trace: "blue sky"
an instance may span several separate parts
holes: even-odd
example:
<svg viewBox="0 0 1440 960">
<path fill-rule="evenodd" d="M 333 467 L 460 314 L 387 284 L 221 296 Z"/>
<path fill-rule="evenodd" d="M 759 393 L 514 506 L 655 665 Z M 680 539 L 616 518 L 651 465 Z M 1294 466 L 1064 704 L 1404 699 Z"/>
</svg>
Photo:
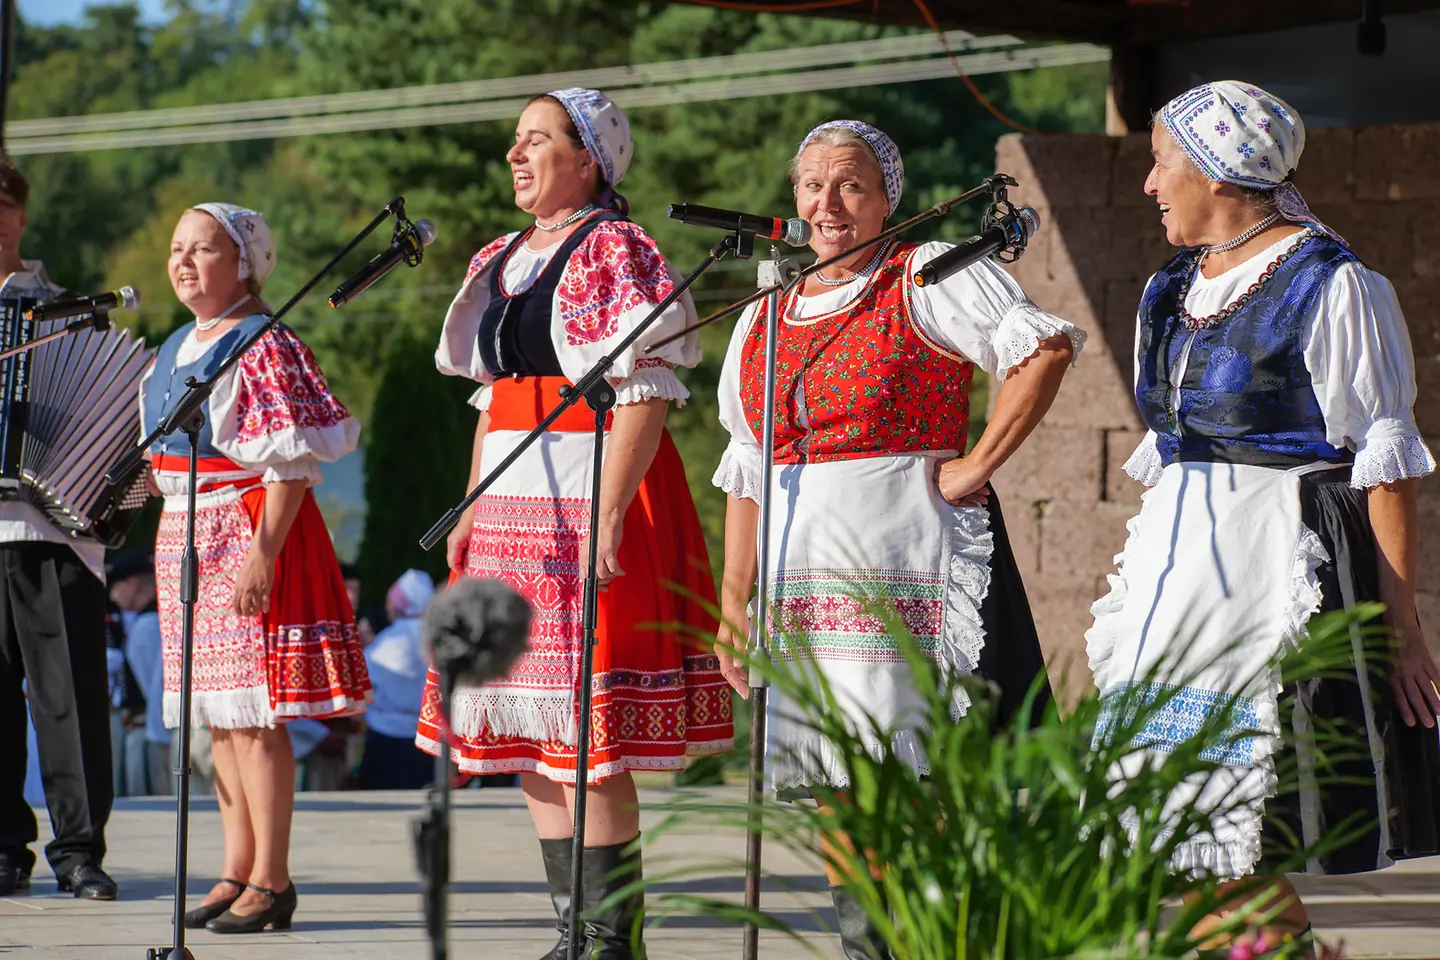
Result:
<svg viewBox="0 0 1440 960">
<path fill-rule="evenodd" d="M 19 0 L 18 7 L 21 16 L 26 22 L 42 25 L 53 25 L 63 23 L 75 23 L 80 20 L 85 9 L 92 6 L 109 5 L 101 0 Z M 145 20 L 152 21 L 163 19 L 164 0 L 134 0 L 141 10 Z"/>
</svg>

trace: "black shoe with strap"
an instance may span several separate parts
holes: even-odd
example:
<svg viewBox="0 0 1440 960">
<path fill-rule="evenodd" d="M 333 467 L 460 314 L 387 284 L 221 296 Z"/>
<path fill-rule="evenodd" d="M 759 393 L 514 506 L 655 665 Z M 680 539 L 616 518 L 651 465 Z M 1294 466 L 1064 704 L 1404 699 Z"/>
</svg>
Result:
<svg viewBox="0 0 1440 960">
<path fill-rule="evenodd" d="M 244 892 L 246 884 L 240 881 L 228 878 L 221 878 L 219 882 L 232 886 L 236 892 L 231 896 L 207 904 L 203 904 L 189 911 L 184 915 L 183 922 L 184 927 L 190 929 L 203 929 L 209 921 L 222 915 Z"/>
<path fill-rule="evenodd" d="M 9 896 L 21 891 L 27 891 L 30 887 L 31 875 L 31 868 L 21 865 L 17 857 L 0 854 L 0 897 Z"/>
<path fill-rule="evenodd" d="M 71 892 L 76 898 L 109 901 L 118 899 L 118 885 L 98 865 L 83 863 L 62 874 L 57 876 L 57 885 L 62 892 Z"/>
<path fill-rule="evenodd" d="M 220 934 L 236 934 L 262 932 L 267 926 L 277 931 L 289 929 L 298 903 L 298 895 L 292 881 L 285 891 L 278 892 L 252 884 L 245 886 L 268 897 L 271 902 L 267 908 L 252 914 L 238 915 L 229 909 L 219 916 L 207 922 L 204 928 L 210 932 Z"/>
</svg>

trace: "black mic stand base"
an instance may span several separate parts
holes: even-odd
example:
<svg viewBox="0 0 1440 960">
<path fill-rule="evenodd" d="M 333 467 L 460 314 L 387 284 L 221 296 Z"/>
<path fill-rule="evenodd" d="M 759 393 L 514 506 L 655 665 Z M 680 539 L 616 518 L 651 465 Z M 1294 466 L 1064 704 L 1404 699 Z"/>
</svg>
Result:
<svg viewBox="0 0 1440 960">
<path fill-rule="evenodd" d="M 191 720 L 195 609 L 198 598 L 199 572 L 198 552 L 195 543 L 195 517 L 197 492 L 199 435 L 205 424 L 204 414 L 197 410 L 179 427 L 189 439 L 186 534 L 181 560 L 180 600 L 182 605 L 182 666 L 180 686 L 181 699 L 175 764 L 172 768 L 176 786 L 175 877 L 172 946 L 148 948 L 146 960 L 193 960 L 193 955 L 186 946 L 184 921 L 188 872 L 188 827 L 191 771 Z"/>
</svg>

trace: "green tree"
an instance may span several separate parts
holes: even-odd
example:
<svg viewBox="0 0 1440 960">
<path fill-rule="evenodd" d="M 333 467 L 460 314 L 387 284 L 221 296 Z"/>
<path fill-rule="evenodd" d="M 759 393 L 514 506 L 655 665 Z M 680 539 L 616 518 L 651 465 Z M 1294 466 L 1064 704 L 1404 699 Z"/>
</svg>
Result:
<svg viewBox="0 0 1440 960">
<path fill-rule="evenodd" d="M 364 477 L 367 512 L 359 559 L 364 606 L 380 603 L 391 583 L 408 568 L 423 569 L 441 583 L 447 575 L 444 543 L 427 553 L 417 544 L 421 535 L 464 495 L 468 475 L 470 443 L 478 416 L 466 401 L 474 386 L 459 378 L 442 377 L 435 371 L 432 342 L 410 334 L 392 346 L 377 393 L 374 411 L 365 439 Z"/>
</svg>

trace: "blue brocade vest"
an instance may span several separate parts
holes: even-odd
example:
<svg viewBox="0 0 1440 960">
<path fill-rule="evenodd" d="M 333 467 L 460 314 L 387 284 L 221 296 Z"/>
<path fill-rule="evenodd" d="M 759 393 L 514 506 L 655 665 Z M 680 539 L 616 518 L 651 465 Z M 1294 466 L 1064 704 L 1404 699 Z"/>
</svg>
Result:
<svg viewBox="0 0 1440 960">
<path fill-rule="evenodd" d="M 157 353 L 154 370 L 147 384 L 143 407 L 144 417 L 144 431 L 148 436 L 187 392 L 186 379 L 192 376 L 204 381 L 212 376 L 230 352 L 262 326 L 268 318 L 266 314 L 253 314 L 243 319 L 222 336 L 208 344 L 208 351 L 193 363 L 177 366 L 176 362 L 180 348 L 193 327 L 193 322 L 182 326 L 166 340 Z M 177 431 L 153 445 L 150 452 L 188 458 L 190 451 L 188 436 L 182 431 Z M 203 459 L 223 456 L 214 448 L 209 400 L 203 406 L 205 423 L 198 437 L 198 456 Z"/>
<path fill-rule="evenodd" d="M 1350 250 L 1326 235 L 1307 238 L 1242 307 L 1213 327 L 1190 332 L 1181 315 L 1182 299 L 1203 251 L 1194 248 L 1178 255 L 1151 280 L 1141 301 L 1137 351 L 1140 373 L 1135 391 L 1141 417 L 1158 438 L 1157 448 L 1165 465 L 1178 461 L 1219 461 L 1285 468 L 1321 461 L 1350 462 L 1351 453 L 1331 446 L 1304 357 L 1305 322 L 1328 281 L 1341 266 L 1358 260 Z M 1178 386 L 1178 409 L 1173 409 L 1173 390 Z"/>
</svg>

